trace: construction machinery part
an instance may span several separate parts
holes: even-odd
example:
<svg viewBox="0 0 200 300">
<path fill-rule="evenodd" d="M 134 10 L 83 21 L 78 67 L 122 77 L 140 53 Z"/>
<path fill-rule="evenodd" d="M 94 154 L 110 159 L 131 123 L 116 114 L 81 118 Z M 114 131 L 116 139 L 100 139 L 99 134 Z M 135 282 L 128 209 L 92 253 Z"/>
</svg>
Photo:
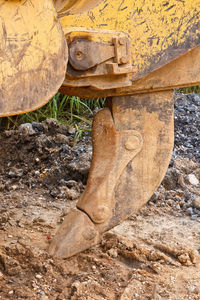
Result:
<svg viewBox="0 0 200 300">
<path fill-rule="evenodd" d="M 190 84 L 191 67 L 193 69 L 193 64 L 184 69 L 187 75 L 182 78 L 178 69 L 178 75 L 173 76 L 173 83 L 170 79 L 170 86 L 165 79 L 167 73 L 165 72 L 157 83 L 154 80 L 154 72 L 158 71 L 175 60 L 178 65 L 181 57 L 200 45 L 200 28 L 199 24 L 200 14 L 200 0 L 190 0 L 178 1 L 174 0 L 166 1 L 158 1 L 146 0 L 145 3 L 141 1 L 125 0 L 124 1 L 118 0 L 110 1 L 107 0 L 103 1 L 96 1 L 96 5 L 86 10 L 78 10 L 74 13 L 66 8 L 64 14 L 60 16 L 60 20 L 68 43 L 69 43 L 69 36 L 73 35 L 82 40 L 94 40 L 94 31 L 103 45 L 108 42 L 106 34 L 112 30 L 114 38 L 116 32 L 127 35 L 130 40 L 130 47 L 131 59 L 129 63 L 125 55 L 122 60 L 125 64 L 119 67 L 119 61 L 109 60 L 106 68 L 106 62 L 97 66 L 96 69 L 92 68 L 84 73 L 81 71 L 73 73 L 71 69 L 66 73 L 66 77 L 61 89 L 63 93 L 71 94 L 83 97 L 104 97 L 130 94 L 142 92 L 142 88 L 147 92 L 154 89 L 154 84 L 158 91 L 160 90 L 183 86 Z M 150 78 L 151 84 L 146 87 L 145 84 L 141 87 L 142 81 L 146 76 Z M 199 82 L 200 79 L 197 73 L 193 72 L 193 76 L 197 80 L 192 80 L 192 83 Z M 74 8 L 79 5 L 79 1 L 75 1 Z M 182 66 L 180 71 L 183 71 L 183 66 Z M 72 78 L 71 74 L 76 75 Z"/>
<path fill-rule="evenodd" d="M 0 0 L 0 70 L 0 116 L 17 114 L 33 110 L 45 104 L 56 92 L 63 82 L 65 75 L 68 56 L 67 46 L 63 32 L 54 7 L 52 1 L 46 0 L 34 0 L 34 6 L 31 0 L 23 1 L 11 1 Z"/>
<path fill-rule="evenodd" d="M 129 75 L 133 76 L 134 72 L 134 69 L 131 63 L 131 43 L 129 35 L 121 32 L 112 31 L 90 30 L 92 29 L 77 31 L 74 27 L 73 31 L 67 33 L 66 38 L 69 50 L 69 61 L 67 68 L 65 80 L 65 84 L 68 87 L 75 87 L 92 86 L 99 90 L 109 90 L 112 88 L 122 88 L 133 85 Z"/>
<path fill-rule="evenodd" d="M 86 188 L 78 202 L 76 213 L 73 209 L 66 217 L 63 224 L 52 241 L 49 249 L 50 253 L 60 258 L 66 258 L 75 254 L 81 251 L 89 248 L 100 240 L 100 235 L 118 224 L 135 212 L 148 201 L 161 182 L 168 167 L 173 147 L 174 134 L 173 117 L 173 91 L 168 91 L 158 92 L 147 94 L 140 94 L 132 96 L 114 97 L 110 99 L 109 107 L 98 112 L 93 121 L 93 152 L 92 163 Z M 88 234 L 91 238 L 85 238 L 82 233 L 83 229 L 83 222 L 79 220 L 86 219 L 91 222 L 88 228 Z M 79 218 L 73 218 L 75 213 Z"/>
<path fill-rule="evenodd" d="M 139 0 L 45 0 L 41 1 L 21 0 L 0 0 L 0 37 L 1 41 L 0 52 L 0 116 L 17 114 L 35 109 L 43 105 L 57 90 L 62 85 L 60 91 L 69 95 L 95 98 L 108 96 L 108 106 L 96 114 L 93 124 L 93 157 L 87 185 L 77 204 L 76 208 L 69 212 L 49 247 L 50 253 L 61 258 L 65 258 L 91 247 L 100 241 L 102 233 L 117 225 L 145 204 L 160 184 L 168 167 L 173 146 L 173 88 L 200 84 L 199 62 L 200 58 L 200 0 L 171 0 L 167 1 Z"/>
</svg>

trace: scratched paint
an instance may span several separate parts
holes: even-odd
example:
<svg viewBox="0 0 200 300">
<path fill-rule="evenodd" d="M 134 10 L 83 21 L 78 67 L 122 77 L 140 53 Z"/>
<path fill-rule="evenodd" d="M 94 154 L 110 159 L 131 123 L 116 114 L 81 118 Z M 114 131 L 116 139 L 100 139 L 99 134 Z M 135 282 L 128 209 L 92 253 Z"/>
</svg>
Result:
<svg viewBox="0 0 200 300">
<path fill-rule="evenodd" d="M 200 44 L 200 0 L 156 0 L 158 1 L 150 0 L 104 0 L 93 8 L 87 10 L 80 13 L 73 14 L 68 11 L 66 16 L 61 16 L 61 22 L 65 32 L 68 27 L 75 27 L 90 28 L 104 30 L 114 30 L 126 32 L 130 35 L 132 44 L 132 58 L 133 64 L 138 71 L 138 77 L 143 75 L 164 65 L 168 62 L 187 52 L 190 49 L 195 47 Z M 75 3 L 74 10 L 77 8 Z M 78 6 L 79 1 L 76 2 Z M 97 1 L 93 1 L 95 4 Z"/>
<path fill-rule="evenodd" d="M 57 14 L 51 0 L 42 0 L 10 1 L 0 0 L 0 116 L 7 115 L 29 111 L 45 104 L 56 92 L 62 83 L 65 75 L 67 59 L 66 43 L 62 29 L 57 18 Z"/>
</svg>

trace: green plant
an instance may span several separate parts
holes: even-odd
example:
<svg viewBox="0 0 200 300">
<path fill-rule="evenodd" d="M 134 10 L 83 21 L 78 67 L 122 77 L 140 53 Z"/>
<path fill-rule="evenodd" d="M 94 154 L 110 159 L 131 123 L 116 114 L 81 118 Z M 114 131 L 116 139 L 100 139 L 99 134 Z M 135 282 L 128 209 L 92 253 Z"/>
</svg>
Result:
<svg viewBox="0 0 200 300">
<path fill-rule="evenodd" d="M 193 86 L 189 87 L 181 88 L 182 89 L 178 90 L 185 94 L 194 93 L 195 93 L 199 94 L 200 92 L 200 86 Z"/>
<path fill-rule="evenodd" d="M 81 99 L 77 97 L 73 97 L 64 95 L 57 93 L 46 105 L 36 110 L 22 115 L 18 115 L 10 117 L 0 118 L 0 129 L 16 129 L 20 124 L 24 123 L 41 122 L 48 118 L 53 118 L 57 119 L 60 123 L 64 124 L 69 127 L 72 126 L 75 128 L 75 143 L 80 138 L 85 131 L 90 131 L 92 122 L 93 112 L 95 109 L 99 109 L 103 107 L 105 103 L 105 98 L 89 99 Z"/>
</svg>

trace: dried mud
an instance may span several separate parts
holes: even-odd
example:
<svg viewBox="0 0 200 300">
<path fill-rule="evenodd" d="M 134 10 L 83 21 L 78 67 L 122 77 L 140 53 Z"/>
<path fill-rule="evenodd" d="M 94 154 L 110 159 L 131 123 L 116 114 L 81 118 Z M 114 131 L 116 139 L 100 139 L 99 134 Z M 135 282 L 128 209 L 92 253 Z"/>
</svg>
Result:
<svg viewBox="0 0 200 300">
<path fill-rule="evenodd" d="M 50 119 L 40 124 L 36 123 L 22 126 L 17 130 L 2 133 L 0 137 L 0 212 L 0 299 L 61 300 L 69 299 L 76 300 L 110 300 L 119 299 L 123 300 L 170 299 L 174 300 L 187 299 L 200 299 L 200 266 L 199 262 L 200 242 L 200 186 L 198 182 L 200 178 L 200 165 L 195 159 L 191 160 L 178 156 L 172 159 L 168 172 L 162 184 L 146 206 L 142 208 L 139 212 L 109 232 L 104 234 L 101 244 L 66 260 L 61 260 L 51 257 L 46 250 L 51 239 L 70 208 L 75 206 L 76 202 L 86 183 L 92 154 L 91 137 L 86 135 L 77 145 L 73 147 L 73 136 L 69 134 L 65 127 Z"/>
</svg>

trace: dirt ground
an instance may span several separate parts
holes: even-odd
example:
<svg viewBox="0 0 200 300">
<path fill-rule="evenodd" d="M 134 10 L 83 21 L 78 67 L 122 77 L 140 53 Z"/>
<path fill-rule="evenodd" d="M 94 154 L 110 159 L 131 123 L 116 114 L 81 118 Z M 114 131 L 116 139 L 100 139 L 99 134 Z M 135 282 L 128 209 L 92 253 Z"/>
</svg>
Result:
<svg viewBox="0 0 200 300">
<path fill-rule="evenodd" d="M 85 186 L 90 165 L 92 151 L 90 135 L 86 136 L 73 148 L 73 137 L 64 126 L 60 125 L 54 120 L 50 119 L 42 123 L 27 124 L 20 126 L 19 130 L 2 133 L 0 137 L 0 284 L 0 299 L 61 300 L 69 299 L 76 300 L 115 300 L 141 300 L 152 299 L 157 300 L 164 299 L 179 300 L 200 299 L 200 184 L 200 165 L 195 159 L 191 160 L 178 156 L 172 160 L 167 174 L 162 184 L 146 206 L 139 212 L 109 232 L 104 234 L 102 243 L 91 249 L 65 260 L 59 260 L 50 256 L 46 250 L 50 241 L 70 208 L 75 206 L 78 198 Z"/>
</svg>

